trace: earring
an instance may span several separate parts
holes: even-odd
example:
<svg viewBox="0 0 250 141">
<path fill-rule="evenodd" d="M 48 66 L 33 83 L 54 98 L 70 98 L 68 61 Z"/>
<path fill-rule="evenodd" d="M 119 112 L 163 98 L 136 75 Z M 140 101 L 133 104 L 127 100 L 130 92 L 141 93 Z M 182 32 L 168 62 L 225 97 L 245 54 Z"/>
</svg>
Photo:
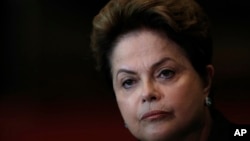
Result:
<svg viewBox="0 0 250 141">
<path fill-rule="evenodd" d="M 207 107 L 208 105 L 208 107 L 212 105 L 212 103 L 211 98 L 207 97 L 205 99 L 205 103 Z"/>
<path fill-rule="evenodd" d="M 127 124 L 125 123 L 124 122 L 124 127 L 127 128 L 128 128 Z"/>
</svg>

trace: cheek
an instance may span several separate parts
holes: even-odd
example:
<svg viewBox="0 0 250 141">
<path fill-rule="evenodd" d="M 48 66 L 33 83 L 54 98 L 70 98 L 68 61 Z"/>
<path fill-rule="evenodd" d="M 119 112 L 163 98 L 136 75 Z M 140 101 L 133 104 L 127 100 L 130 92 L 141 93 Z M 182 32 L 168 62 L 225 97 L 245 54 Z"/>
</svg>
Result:
<svg viewBox="0 0 250 141">
<path fill-rule="evenodd" d="M 135 100 L 136 99 L 124 96 L 120 96 L 123 94 L 120 95 L 116 95 L 116 98 L 119 109 L 123 118 L 126 122 L 132 122 L 130 121 L 136 118 L 136 108 L 137 110 Z"/>
<path fill-rule="evenodd" d="M 203 106 L 204 102 L 204 95 L 202 87 L 199 80 L 198 82 L 197 79 L 194 81 L 184 81 L 181 83 L 180 83 L 170 90 L 173 92 L 169 97 L 171 104 L 175 110 L 175 111 L 177 115 L 175 116 L 186 116 L 194 114 L 200 110 Z M 192 78 L 191 80 L 193 80 Z"/>
</svg>

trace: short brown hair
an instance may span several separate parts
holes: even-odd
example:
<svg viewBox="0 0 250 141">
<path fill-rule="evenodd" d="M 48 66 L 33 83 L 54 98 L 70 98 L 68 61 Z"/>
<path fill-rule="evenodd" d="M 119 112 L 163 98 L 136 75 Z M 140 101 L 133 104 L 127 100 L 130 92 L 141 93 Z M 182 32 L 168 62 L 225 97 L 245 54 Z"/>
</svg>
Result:
<svg viewBox="0 0 250 141">
<path fill-rule="evenodd" d="M 111 68 L 109 58 L 113 48 L 119 37 L 129 32 L 145 27 L 154 30 L 158 30 L 164 33 L 181 47 L 185 52 L 191 63 L 200 76 L 204 78 L 207 74 L 205 66 L 211 63 L 212 51 L 212 43 L 209 31 L 209 23 L 208 18 L 199 5 L 193 0 L 111 0 L 95 17 L 93 21 L 93 28 L 91 38 L 91 44 L 92 50 L 97 61 L 97 68 L 104 72 L 106 77 L 111 81 L 110 68 Z"/>
</svg>

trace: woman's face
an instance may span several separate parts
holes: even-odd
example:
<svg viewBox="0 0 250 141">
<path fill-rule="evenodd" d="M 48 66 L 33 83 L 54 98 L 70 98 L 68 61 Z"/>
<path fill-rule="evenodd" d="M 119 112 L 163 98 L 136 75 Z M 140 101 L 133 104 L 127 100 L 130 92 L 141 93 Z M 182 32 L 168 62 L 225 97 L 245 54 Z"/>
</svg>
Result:
<svg viewBox="0 0 250 141">
<path fill-rule="evenodd" d="M 143 29 L 138 31 L 129 33 L 120 38 L 113 51 L 110 57 L 111 69 L 114 89 L 118 105 L 123 118 L 128 128 L 134 136 L 141 140 L 157 140 L 170 139 L 176 137 L 181 137 L 187 134 L 191 128 L 193 130 L 200 128 L 204 122 L 205 109 L 204 102 L 205 97 L 208 95 L 208 86 L 204 86 L 201 79 L 190 63 L 184 53 L 179 46 L 165 36 L 154 31 Z"/>
</svg>

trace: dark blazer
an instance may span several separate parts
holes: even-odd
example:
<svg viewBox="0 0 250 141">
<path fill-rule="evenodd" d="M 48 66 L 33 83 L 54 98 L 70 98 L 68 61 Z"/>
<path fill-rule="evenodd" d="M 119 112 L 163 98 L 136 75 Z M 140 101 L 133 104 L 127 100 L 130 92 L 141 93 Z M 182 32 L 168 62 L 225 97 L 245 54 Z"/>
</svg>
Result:
<svg viewBox="0 0 250 141">
<path fill-rule="evenodd" d="M 208 141 L 250 141 L 250 137 L 249 139 L 250 134 L 250 130 L 249 125 L 245 125 L 237 124 L 231 122 L 224 117 L 220 112 L 215 109 L 211 109 L 210 111 L 211 111 L 212 120 L 213 120 L 211 132 L 209 136 Z M 246 129 L 248 133 L 245 134 L 241 136 L 238 135 L 240 134 L 235 134 L 236 130 L 239 131 L 241 131 L 241 129 Z M 239 133 L 238 131 L 237 133 Z"/>
</svg>

